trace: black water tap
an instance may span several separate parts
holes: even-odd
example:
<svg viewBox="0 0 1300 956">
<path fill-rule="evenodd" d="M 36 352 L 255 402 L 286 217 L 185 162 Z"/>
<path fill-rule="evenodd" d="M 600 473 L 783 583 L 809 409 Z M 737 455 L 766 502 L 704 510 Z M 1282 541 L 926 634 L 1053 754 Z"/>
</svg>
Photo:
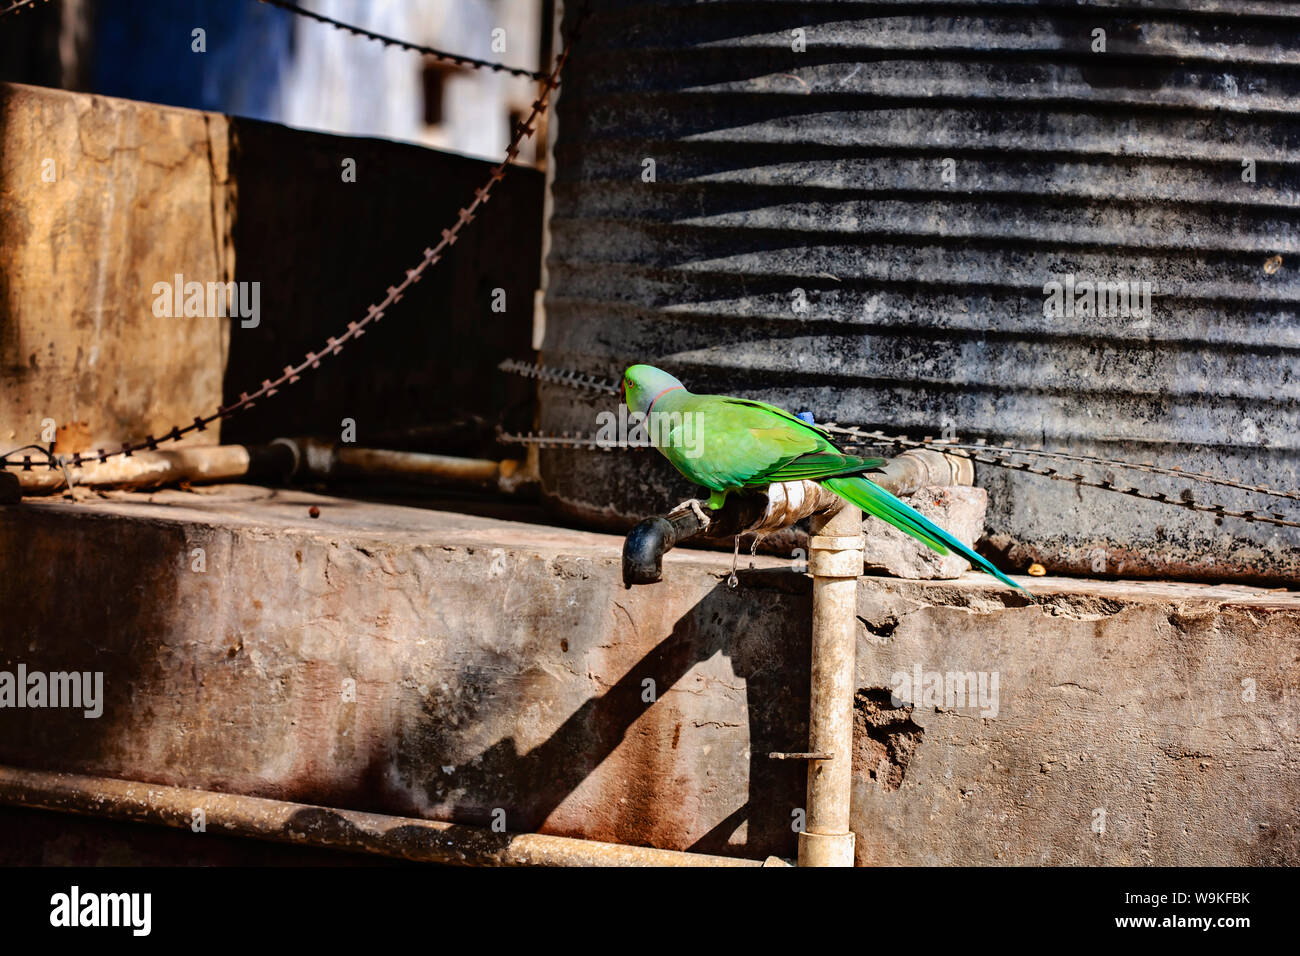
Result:
<svg viewBox="0 0 1300 956">
<path fill-rule="evenodd" d="M 622 558 L 623 580 L 627 589 L 636 584 L 651 584 L 662 580 L 662 556 L 679 543 L 706 531 L 706 524 L 693 509 L 680 509 L 666 515 L 647 518 L 634 527 L 625 538 Z M 749 494 L 732 493 L 721 511 L 711 511 L 700 502 L 700 511 L 708 518 L 707 531 L 710 537 L 729 538 L 742 533 L 755 524 L 765 514 L 768 503 L 766 494 L 758 492 Z"/>
</svg>

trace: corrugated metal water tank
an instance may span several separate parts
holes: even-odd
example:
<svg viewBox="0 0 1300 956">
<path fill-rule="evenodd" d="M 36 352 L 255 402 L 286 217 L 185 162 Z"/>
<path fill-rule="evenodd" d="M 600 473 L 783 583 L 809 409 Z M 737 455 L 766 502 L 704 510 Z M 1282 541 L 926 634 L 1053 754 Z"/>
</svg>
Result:
<svg viewBox="0 0 1300 956">
<path fill-rule="evenodd" d="M 654 2 L 595 2 L 560 96 L 543 362 L 611 376 L 635 360 L 666 366 L 694 389 L 759 397 L 827 419 L 923 436 L 944 434 L 1169 465 L 1287 489 L 1299 489 L 1297 452 L 1300 141 L 1300 7 L 1266 0 L 1152 0 L 1142 3 Z M 981 465 L 976 480 L 991 493 L 985 549 L 1020 571 L 1033 559 L 1064 572 L 1215 579 L 1300 580 L 1300 534 Z M 652 452 L 544 451 L 543 488 L 553 505 L 584 522 L 616 527 L 688 496 L 692 489 Z M 1078 280 L 1152 283 L 1150 315 L 1045 315 L 1045 284 L 1071 275 Z M 1204 502 L 1298 516 L 1295 501 L 1117 471 L 1115 480 Z M 543 386 L 542 428 L 590 433 L 610 400 Z M 1104 480 L 1105 469 L 1060 465 Z"/>
</svg>

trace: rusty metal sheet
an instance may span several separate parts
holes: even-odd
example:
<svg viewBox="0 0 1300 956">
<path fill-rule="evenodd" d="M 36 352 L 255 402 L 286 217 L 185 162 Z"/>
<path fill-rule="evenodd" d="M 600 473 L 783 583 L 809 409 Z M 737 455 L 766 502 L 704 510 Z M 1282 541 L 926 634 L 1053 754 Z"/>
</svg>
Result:
<svg viewBox="0 0 1300 956">
<path fill-rule="evenodd" d="M 1286 3 L 1215 4 L 1193 13 L 1176 4 L 1113 3 L 1083 11 L 1059 4 L 665 3 L 598 2 L 560 97 L 544 362 L 610 376 L 634 360 L 664 365 L 696 389 L 761 397 L 827 420 L 1156 462 L 1286 489 L 1299 488 L 1298 415 L 1300 125 L 1293 110 L 1300 84 L 1300 13 Z M 987 544 L 1020 570 L 1034 559 L 1057 571 L 1110 575 L 1289 580 L 1300 578 L 1300 537 L 1294 529 L 1264 527 L 982 466 L 976 481 L 990 491 Z M 691 493 L 656 455 L 544 449 L 540 463 L 547 498 L 569 516 L 613 528 Z M 1045 286 L 1075 280 L 1150 283 L 1146 314 L 1054 312 Z M 543 385 L 542 429 L 590 431 L 604 399 Z M 1240 508 L 1294 512 L 1293 504 L 1171 478 L 1143 478 L 1152 490 Z M 1093 52 L 1095 28 L 1106 31 L 1106 52 Z"/>
</svg>

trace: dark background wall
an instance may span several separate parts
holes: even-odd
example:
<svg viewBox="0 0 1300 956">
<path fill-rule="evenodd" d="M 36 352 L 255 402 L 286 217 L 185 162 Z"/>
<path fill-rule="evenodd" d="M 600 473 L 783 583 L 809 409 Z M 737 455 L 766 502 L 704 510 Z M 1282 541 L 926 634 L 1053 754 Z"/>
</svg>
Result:
<svg viewBox="0 0 1300 956">
<path fill-rule="evenodd" d="M 300 359 L 382 299 L 388 286 L 400 282 L 489 177 L 490 163 L 388 142 L 308 133 L 237 119 L 231 125 L 231 172 L 236 200 L 232 229 L 236 279 L 262 282 L 263 323 L 255 330 L 232 326 L 225 380 L 228 400 Z M 493 197 L 448 252 L 377 325 L 298 384 L 226 425 L 223 436 L 234 441 L 263 441 L 297 430 L 338 439 L 343 417 L 356 419 L 358 444 L 427 446 L 417 438 L 451 422 L 475 422 L 456 444 L 434 441 L 442 449 L 491 455 L 493 427 L 500 421 L 517 430 L 531 427 L 534 391 L 527 381 L 495 371 L 501 358 L 531 356 L 533 296 L 539 280 L 543 176 L 538 170 L 518 166 L 494 188 Z M 345 158 L 356 159 L 357 182 L 343 182 L 340 167 Z M 505 291 L 506 312 L 492 312 L 493 289 Z"/>
<path fill-rule="evenodd" d="M 1300 13 L 1286 3 L 1118 3 L 1086 8 L 1064 3 L 667 2 L 663 0 L 600 0 L 565 80 L 559 118 L 544 361 L 611 376 L 633 361 L 663 364 L 694 389 L 762 398 L 830 420 L 909 433 L 1030 444 L 1139 462 L 1151 461 L 1291 490 L 1300 486 L 1297 199 L 1300 195 L 1300 128 L 1293 111 L 1300 88 Z M 1300 576 L 1300 534 L 980 466 L 976 481 L 991 491 L 985 546 L 1019 571 L 1036 559 L 1055 570 L 1094 574 L 1295 580 Z M 549 450 L 541 461 L 548 497 L 565 512 L 614 527 L 679 500 L 692 491 L 654 457 Z M 1150 281 L 1155 288 L 1151 318 L 1044 317 L 1044 284 L 1069 273 L 1098 280 Z M 1137 475 L 1145 489 L 1235 507 L 1296 513 L 1289 502 Z M 593 430 L 597 406 L 579 394 L 543 389 L 544 426 L 556 430 Z M 1093 480 L 1133 477 L 1081 466 Z M 1093 30 L 1106 31 L 1106 53 L 1092 52 Z M 1243 157 L 1255 161 L 1255 182 L 1242 181 Z M 792 51 L 793 30 L 804 30 L 805 52 Z M 655 160 L 655 182 L 642 180 L 645 160 Z"/>
</svg>

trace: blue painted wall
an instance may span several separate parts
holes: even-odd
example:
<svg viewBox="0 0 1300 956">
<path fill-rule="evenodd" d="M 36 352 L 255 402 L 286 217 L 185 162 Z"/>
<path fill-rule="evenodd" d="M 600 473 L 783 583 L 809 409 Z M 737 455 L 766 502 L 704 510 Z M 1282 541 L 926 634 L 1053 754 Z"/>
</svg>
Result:
<svg viewBox="0 0 1300 956">
<path fill-rule="evenodd" d="M 98 4 L 94 34 L 93 90 L 103 94 L 185 107 L 219 111 L 270 120 L 278 116 L 280 83 L 293 51 L 294 15 L 252 0 L 130 0 Z M 198 27 L 206 31 L 206 53 L 192 52 L 192 31 Z"/>
</svg>

